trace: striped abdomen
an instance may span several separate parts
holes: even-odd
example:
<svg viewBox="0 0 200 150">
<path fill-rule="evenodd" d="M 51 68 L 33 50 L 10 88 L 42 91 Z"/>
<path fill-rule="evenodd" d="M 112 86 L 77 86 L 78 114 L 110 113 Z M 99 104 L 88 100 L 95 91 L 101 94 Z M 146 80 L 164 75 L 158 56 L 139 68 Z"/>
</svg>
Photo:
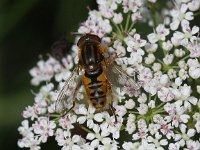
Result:
<svg viewBox="0 0 200 150">
<path fill-rule="evenodd" d="M 103 109 L 101 108 L 105 107 L 107 101 L 106 97 L 108 89 L 108 83 L 105 75 L 101 67 L 94 72 L 86 72 L 84 77 L 83 78 L 83 83 L 85 87 L 87 95 L 89 99 L 89 103 L 98 110 Z"/>
</svg>

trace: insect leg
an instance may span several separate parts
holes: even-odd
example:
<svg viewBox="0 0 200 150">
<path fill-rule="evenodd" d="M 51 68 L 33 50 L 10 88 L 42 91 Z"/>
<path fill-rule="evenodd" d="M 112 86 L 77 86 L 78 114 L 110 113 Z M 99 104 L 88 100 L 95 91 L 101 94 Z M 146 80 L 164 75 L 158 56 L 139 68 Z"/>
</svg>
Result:
<svg viewBox="0 0 200 150">
<path fill-rule="evenodd" d="M 113 107 L 111 103 L 113 102 L 111 101 L 110 101 L 109 105 L 112 113 L 113 114 L 115 118 L 115 122 L 117 122 L 117 118 L 114 107 Z M 113 99 L 112 91 L 110 83 L 107 84 L 108 89 L 108 93 L 111 97 L 111 100 L 114 100 Z"/>
<path fill-rule="evenodd" d="M 110 108 L 112 112 L 112 114 L 113 114 L 115 118 L 115 122 L 117 122 L 117 118 L 114 107 L 113 108 L 112 104 L 110 104 Z"/>
</svg>

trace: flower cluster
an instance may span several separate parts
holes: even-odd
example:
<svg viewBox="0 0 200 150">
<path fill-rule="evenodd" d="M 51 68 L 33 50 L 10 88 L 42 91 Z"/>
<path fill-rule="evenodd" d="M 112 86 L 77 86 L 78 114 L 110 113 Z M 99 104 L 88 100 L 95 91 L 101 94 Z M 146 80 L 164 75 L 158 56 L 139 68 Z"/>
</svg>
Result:
<svg viewBox="0 0 200 150">
<path fill-rule="evenodd" d="M 136 93 L 133 89 L 126 87 L 127 93 L 118 87 L 113 92 L 113 106 L 115 113 L 111 113 L 107 110 L 100 112 L 95 112 L 95 108 L 87 105 L 87 99 L 84 95 L 84 87 L 80 88 L 76 95 L 77 103 L 73 109 L 63 116 L 55 112 L 55 105 L 58 94 L 77 63 L 77 54 L 79 49 L 76 45 L 72 46 L 71 53 L 59 61 L 51 56 L 46 60 L 40 60 L 34 68 L 30 72 L 32 78 L 31 83 L 36 86 L 40 87 L 39 93 L 35 93 L 35 100 L 33 105 L 26 108 L 22 113 L 24 120 L 18 129 L 22 137 L 18 142 L 18 146 L 22 148 L 29 148 L 33 150 L 41 149 L 41 144 L 47 142 L 48 137 L 54 136 L 56 141 L 62 150 L 78 150 L 85 149 L 92 150 L 96 149 L 103 150 L 114 150 L 118 149 L 133 150 L 137 149 L 142 150 L 162 150 L 166 149 L 173 150 L 183 149 L 188 150 L 200 150 L 200 54 L 199 27 L 192 22 L 199 14 L 200 0 L 177 0 L 173 1 L 141 0 L 97 0 L 98 10 L 90 10 L 86 21 L 80 24 L 78 31 L 79 34 L 91 33 L 99 36 L 102 40 L 102 45 L 106 47 L 109 44 L 108 52 L 115 52 L 118 56 L 115 61 L 119 65 L 133 78 L 141 85 L 140 93 Z M 80 37 L 76 36 L 75 44 Z"/>
</svg>

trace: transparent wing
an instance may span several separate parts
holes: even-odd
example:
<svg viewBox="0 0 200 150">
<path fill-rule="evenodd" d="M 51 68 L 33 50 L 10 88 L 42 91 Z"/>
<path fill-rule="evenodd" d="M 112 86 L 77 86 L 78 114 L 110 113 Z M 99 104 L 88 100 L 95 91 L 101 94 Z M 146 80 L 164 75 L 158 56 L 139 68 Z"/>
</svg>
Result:
<svg viewBox="0 0 200 150">
<path fill-rule="evenodd" d="M 110 82 L 112 86 L 118 87 L 123 89 L 128 87 L 130 89 L 134 90 L 138 90 L 140 89 L 140 85 L 131 77 L 119 66 L 115 63 L 114 62 L 110 64 L 106 67 L 106 69 L 105 70 L 108 81 Z"/>
<path fill-rule="evenodd" d="M 76 93 L 79 88 L 81 80 L 81 78 L 78 74 L 78 67 L 76 67 L 69 78 L 68 78 L 59 94 L 56 102 L 55 108 L 56 112 L 60 113 L 61 112 L 67 108 L 69 109 L 69 108 L 73 106 L 73 102 L 75 99 Z"/>
</svg>

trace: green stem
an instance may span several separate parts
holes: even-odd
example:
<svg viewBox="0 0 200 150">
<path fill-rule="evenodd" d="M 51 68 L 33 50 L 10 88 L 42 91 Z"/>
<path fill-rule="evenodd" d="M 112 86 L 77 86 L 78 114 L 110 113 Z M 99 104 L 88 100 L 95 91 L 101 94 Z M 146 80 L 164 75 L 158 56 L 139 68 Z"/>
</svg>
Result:
<svg viewBox="0 0 200 150">
<path fill-rule="evenodd" d="M 200 11 L 193 14 L 195 15 L 192 16 L 199 16 L 200 15 Z"/>
<path fill-rule="evenodd" d="M 122 31 L 120 29 L 117 24 L 116 24 L 112 21 L 111 21 L 117 30 L 118 34 L 121 34 Z"/>
<path fill-rule="evenodd" d="M 132 22 L 127 32 L 130 32 L 132 29 L 134 25 L 134 23 Z"/>
<path fill-rule="evenodd" d="M 122 24 L 119 25 L 121 31 L 124 31 Z"/>
<path fill-rule="evenodd" d="M 176 64 L 180 61 L 184 60 L 190 57 L 190 55 L 186 55 L 186 56 L 182 58 L 175 63 Z"/>
<path fill-rule="evenodd" d="M 159 109 L 165 105 L 165 103 L 162 103 L 160 104 L 155 108 Z"/>
<path fill-rule="evenodd" d="M 87 128 L 81 125 L 79 125 L 80 128 L 89 133 L 95 133 L 93 132 Z"/>
<path fill-rule="evenodd" d="M 128 111 L 128 113 L 139 114 L 139 112 L 133 111 Z"/>
<path fill-rule="evenodd" d="M 46 116 L 53 117 L 60 117 L 60 115 L 58 114 L 49 114 Z"/>
<path fill-rule="evenodd" d="M 128 29 L 129 24 L 131 15 L 130 12 L 127 17 L 125 27 L 125 31 L 129 30 Z"/>
</svg>

